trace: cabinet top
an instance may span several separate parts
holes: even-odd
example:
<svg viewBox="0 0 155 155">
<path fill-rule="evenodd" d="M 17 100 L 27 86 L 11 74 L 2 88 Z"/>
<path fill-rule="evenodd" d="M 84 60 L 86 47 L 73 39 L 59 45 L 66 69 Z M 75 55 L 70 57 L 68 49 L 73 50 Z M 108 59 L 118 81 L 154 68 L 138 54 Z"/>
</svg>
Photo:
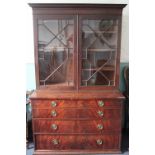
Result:
<svg viewBox="0 0 155 155">
<path fill-rule="evenodd" d="M 60 92 L 45 90 L 38 90 L 34 91 L 30 97 L 32 99 L 91 99 L 89 98 L 94 99 L 100 99 L 98 98 L 105 99 L 124 99 L 124 97 L 120 91 L 119 90 L 105 91 L 88 91 L 90 92 L 86 91 L 82 91 L 78 92 L 74 91 L 70 92 L 71 91 L 65 92 Z"/>
<path fill-rule="evenodd" d="M 64 8 L 123 8 L 128 4 L 92 4 L 88 3 L 90 4 L 82 3 L 84 4 L 78 3 L 29 3 L 29 5 L 33 8 L 55 8 L 59 7 Z"/>
</svg>

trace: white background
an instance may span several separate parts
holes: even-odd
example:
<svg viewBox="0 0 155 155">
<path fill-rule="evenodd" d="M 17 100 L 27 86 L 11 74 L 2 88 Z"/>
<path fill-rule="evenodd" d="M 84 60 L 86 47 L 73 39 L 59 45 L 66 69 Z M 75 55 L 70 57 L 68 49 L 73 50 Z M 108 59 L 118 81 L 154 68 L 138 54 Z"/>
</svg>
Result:
<svg viewBox="0 0 155 155">
<path fill-rule="evenodd" d="M 0 75 L 0 139 L 0 155 L 21 155 L 26 154 L 26 136 L 26 120 L 25 116 L 26 112 L 25 97 L 25 63 L 30 59 L 26 56 L 28 51 L 33 51 L 29 45 L 33 46 L 33 38 L 29 37 L 30 30 L 32 34 L 31 25 L 27 24 L 27 19 L 31 17 L 25 8 L 27 7 L 26 1 L 18 0 L 11 1 L 5 0 L 0 3 Z M 155 48 L 154 44 L 155 40 L 154 36 L 155 34 L 154 0 L 149 0 L 145 1 L 139 0 L 134 0 L 129 3 L 130 20 L 129 24 L 130 30 L 129 40 L 130 44 L 130 112 L 130 155 L 145 155 L 154 154 L 155 141 L 154 143 L 155 135 L 155 111 L 155 103 L 154 99 L 155 93 Z M 103 1 L 93 1 L 96 2 L 105 2 Z"/>
</svg>

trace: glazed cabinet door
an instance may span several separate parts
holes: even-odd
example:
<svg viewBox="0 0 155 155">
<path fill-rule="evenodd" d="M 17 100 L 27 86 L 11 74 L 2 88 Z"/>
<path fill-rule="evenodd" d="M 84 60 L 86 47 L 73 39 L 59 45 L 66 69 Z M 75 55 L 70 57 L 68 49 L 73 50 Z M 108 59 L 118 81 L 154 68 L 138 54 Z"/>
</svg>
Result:
<svg viewBox="0 0 155 155">
<path fill-rule="evenodd" d="M 74 16 L 50 15 L 51 16 L 46 15 L 42 16 L 37 16 L 35 28 L 37 27 L 36 34 L 36 40 L 37 44 L 36 51 L 36 57 L 38 64 L 37 77 L 38 86 L 46 88 L 48 87 L 53 89 L 72 88 L 76 86 L 75 81 L 76 64 L 75 60 L 76 54 L 76 44 L 75 46 L 76 38 L 76 21 Z"/>
<path fill-rule="evenodd" d="M 79 59 L 80 63 L 79 72 L 80 73 L 79 82 L 80 88 L 83 88 L 90 89 L 91 87 L 96 88 L 111 87 L 111 88 L 116 86 L 118 81 L 117 77 L 118 75 L 117 73 L 119 70 L 117 66 L 119 66 L 119 50 L 120 24 L 121 20 L 119 17 L 111 16 L 100 15 L 96 16 L 92 15 L 81 15 L 79 18 L 79 38 L 80 52 Z"/>
</svg>

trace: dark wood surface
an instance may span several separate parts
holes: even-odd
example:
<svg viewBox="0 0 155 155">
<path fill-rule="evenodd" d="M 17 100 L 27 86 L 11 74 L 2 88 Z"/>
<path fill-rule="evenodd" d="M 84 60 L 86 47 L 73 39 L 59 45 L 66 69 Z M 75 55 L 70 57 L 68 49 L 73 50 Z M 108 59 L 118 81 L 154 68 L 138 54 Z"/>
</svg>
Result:
<svg viewBox="0 0 155 155">
<path fill-rule="evenodd" d="M 80 108 L 72 109 L 70 108 L 66 109 L 60 108 L 62 109 L 58 108 L 56 109 L 52 109 L 54 110 L 48 109 L 33 109 L 33 118 L 50 118 L 54 120 L 57 119 L 91 119 L 109 119 L 116 118 L 114 119 L 120 118 L 121 114 L 121 113 L 120 109 L 107 109 L 97 108 L 99 109 L 90 108 L 86 110 L 85 108 L 79 109 Z M 56 112 L 56 116 L 52 116 L 52 114 L 51 114 L 53 111 Z M 97 113 L 99 112 L 102 112 L 103 114 L 103 116 L 101 116 Z"/>
<path fill-rule="evenodd" d="M 62 99 L 57 100 L 49 99 L 32 99 L 31 104 L 32 102 L 33 124 L 33 128 L 35 140 L 35 148 L 37 153 L 39 149 L 40 150 L 66 150 L 72 150 L 70 151 L 76 150 L 74 153 L 75 155 L 77 150 L 84 150 L 94 151 L 103 151 L 116 150 L 116 153 L 120 149 L 121 131 L 122 118 L 121 120 L 122 112 L 122 100 L 109 99 L 99 99 L 93 100 L 95 99 L 79 100 L 75 99 L 69 100 Z M 51 144 L 53 139 L 57 139 L 62 144 L 55 145 Z M 101 139 L 104 141 L 104 145 L 98 145 L 96 142 L 97 139 Z M 57 113 L 56 117 L 51 116 L 51 111 L 55 110 Z M 104 103 L 103 107 L 99 107 L 98 101 L 103 101 Z M 98 115 L 97 111 L 101 111 L 105 114 L 102 116 Z M 53 100 L 56 104 L 55 108 L 51 104 Z M 56 129 L 52 129 L 52 124 L 56 125 Z M 102 125 L 102 128 L 97 127 Z M 64 151 L 63 154 L 67 154 Z M 83 144 L 86 143 L 87 145 Z"/>
<path fill-rule="evenodd" d="M 62 151 L 54 150 L 35 150 L 33 155 L 71 155 L 75 154 L 79 155 L 86 154 L 100 154 L 98 153 L 102 154 L 100 153 L 104 154 L 102 153 L 109 154 L 117 154 L 115 153 L 119 154 L 121 153 L 120 149 L 104 149 L 100 150 L 96 149 L 92 150 L 89 149 L 85 150 L 87 149 L 83 150 L 76 150 L 70 149 L 68 150 L 60 150 Z"/>
<path fill-rule="evenodd" d="M 32 108 L 35 109 L 46 109 L 61 108 L 105 108 L 103 109 L 112 108 L 120 108 L 121 106 L 122 101 L 118 100 L 110 99 L 112 100 L 100 99 L 95 99 L 79 100 L 72 99 L 71 101 L 71 99 L 65 100 L 58 100 L 50 99 L 52 100 L 48 99 L 44 100 L 40 99 L 41 100 L 37 99 L 34 99 L 36 100 L 33 100 Z M 98 103 L 99 101 L 103 101 L 104 102 L 104 106 L 102 107 L 99 106 Z M 54 107 L 50 104 L 54 101 L 56 104 L 56 106 Z"/>
<path fill-rule="evenodd" d="M 33 8 L 58 8 L 56 7 L 61 8 L 59 7 L 64 8 L 77 8 L 75 9 L 80 8 L 88 8 L 86 9 L 90 8 L 94 8 L 93 9 L 97 7 L 98 8 L 123 8 L 127 5 L 125 4 L 98 4 L 94 3 L 96 4 L 84 3 L 60 3 L 62 4 L 56 3 L 29 3 L 29 5 Z"/>
<path fill-rule="evenodd" d="M 97 134 L 102 133 L 102 134 L 108 131 L 110 132 L 115 131 L 119 131 L 120 133 L 121 127 L 121 123 L 120 119 L 116 120 L 93 120 L 93 119 L 89 121 L 83 121 L 79 120 L 71 121 L 65 121 L 63 120 L 59 121 L 51 120 L 47 120 L 39 119 L 41 120 L 36 119 L 34 120 L 33 121 L 35 127 L 34 130 L 35 133 L 52 133 L 54 134 L 58 133 L 63 134 Z M 51 128 L 51 125 L 53 124 L 57 125 L 57 129 L 55 130 Z M 103 127 L 103 129 L 100 129 L 99 130 L 98 125 L 102 125 Z"/>
<path fill-rule="evenodd" d="M 32 107 L 33 125 L 35 148 L 34 155 L 70 154 L 80 154 L 103 153 L 120 153 L 121 143 L 122 110 L 124 97 L 120 91 L 118 90 L 119 86 L 120 51 L 122 10 L 125 5 L 123 4 L 107 4 L 105 5 L 99 4 L 39 4 L 41 3 L 34 4 L 30 4 L 33 9 L 34 32 L 35 68 L 37 90 L 30 96 Z M 114 18 L 118 20 L 118 35 L 116 61 L 115 82 L 115 86 L 88 86 L 90 87 L 81 86 L 81 73 L 82 35 L 81 23 L 83 18 L 96 19 L 102 19 L 102 17 L 107 18 Z M 73 58 L 74 68 L 73 72 L 74 76 L 73 86 L 54 86 L 50 85 L 40 86 L 38 55 L 38 19 L 44 20 L 53 19 L 74 19 L 74 54 Z M 100 99 L 104 102 L 104 106 L 102 108 L 97 104 Z M 51 106 L 52 101 L 56 101 L 56 106 Z M 97 140 L 102 140 L 102 145 L 97 144 Z M 51 115 L 52 110 L 56 112 L 56 116 Z M 54 145 L 52 140 L 57 140 L 58 144 Z M 99 116 L 98 111 L 103 112 L 103 116 Z M 52 124 L 56 125 L 56 129 L 51 128 Z M 98 125 L 100 125 L 104 128 L 99 128 Z"/>
<path fill-rule="evenodd" d="M 120 100 L 125 99 L 125 98 L 120 91 L 116 90 L 106 91 L 77 91 L 79 92 L 75 91 L 62 91 L 58 90 L 56 91 L 52 91 L 44 89 L 45 90 L 38 90 L 34 91 L 30 97 L 30 99 L 67 99 L 71 100 L 80 99 L 99 99 L 97 100 L 102 99 L 107 99 Z"/>
<path fill-rule="evenodd" d="M 52 150 L 66 150 L 70 149 L 72 150 L 77 149 L 75 150 L 81 149 L 79 150 L 84 149 L 95 150 L 95 149 L 99 150 L 106 149 L 118 149 L 119 147 L 119 143 L 118 143 L 120 136 L 116 134 L 112 135 L 105 135 L 85 136 L 63 136 L 57 135 L 59 136 L 45 135 L 37 135 L 35 136 L 37 143 L 36 142 L 36 147 L 37 149 Z M 59 144 L 58 145 L 54 145 L 52 142 L 53 139 L 57 139 L 59 142 Z M 103 142 L 103 144 L 99 145 L 95 142 L 99 139 L 101 139 Z"/>
</svg>

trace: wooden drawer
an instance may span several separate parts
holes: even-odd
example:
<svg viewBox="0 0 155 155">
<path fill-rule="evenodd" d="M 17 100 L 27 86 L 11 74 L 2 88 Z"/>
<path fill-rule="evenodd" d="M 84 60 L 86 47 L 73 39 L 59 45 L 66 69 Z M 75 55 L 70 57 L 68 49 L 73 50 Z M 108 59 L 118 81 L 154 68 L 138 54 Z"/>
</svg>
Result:
<svg viewBox="0 0 155 155">
<path fill-rule="evenodd" d="M 74 150 L 82 149 L 87 150 L 87 149 L 91 150 L 112 149 L 118 149 L 119 147 L 119 142 L 120 136 L 116 134 L 112 135 L 97 135 L 85 136 L 77 135 L 79 136 L 63 135 L 65 136 L 59 135 L 55 136 L 49 135 L 36 135 L 35 137 L 36 145 L 36 149 L 41 150 L 41 149 L 48 150 L 61 150 L 76 149 Z"/>
<path fill-rule="evenodd" d="M 36 119 L 34 121 L 33 119 L 34 127 L 34 132 L 37 133 L 60 133 L 64 134 L 71 133 L 96 133 L 98 134 L 103 133 L 107 131 L 120 131 L 121 129 L 121 121 L 119 120 L 103 120 L 105 121 L 100 120 L 82 121 L 57 121 L 47 120 L 41 119 L 43 120 Z"/>
<path fill-rule="evenodd" d="M 112 109 L 94 108 L 84 109 L 72 108 L 69 108 L 65 109 L 33 109 L 33 118 L 44 118 L 61 119 L 113 119 L 111 118 L 117 119 L 121 117 L 121 109 Z"/>
<path fill-rule="evenodd" d="M 120 101 L 110 100 L 97 100 L 91 99 L 93 100 L 33 100 L 32 103 L 32 108 L 83 108 L 98 107 L 109 108 L 107 107 L 112 108 L 120 108 L 121 104 L 121 102 Z"/>
</svg>

